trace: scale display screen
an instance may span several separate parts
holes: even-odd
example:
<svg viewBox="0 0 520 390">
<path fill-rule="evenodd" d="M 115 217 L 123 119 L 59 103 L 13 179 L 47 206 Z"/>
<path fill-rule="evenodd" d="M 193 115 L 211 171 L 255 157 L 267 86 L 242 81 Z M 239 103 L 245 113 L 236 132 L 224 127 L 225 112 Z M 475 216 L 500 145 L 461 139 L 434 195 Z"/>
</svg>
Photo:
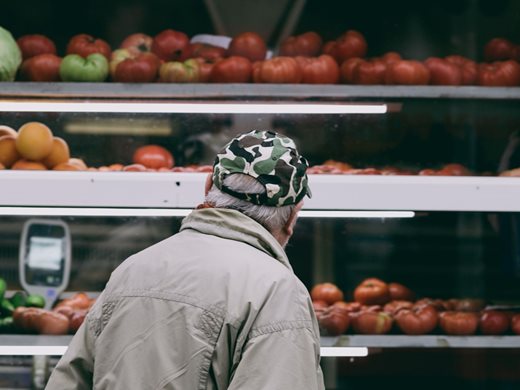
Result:
<svg viewBox="0 0 520 390">
<path fill-rule="evenodd" d="M 25 239 L 25 252 L 23 261 L 25 273 L 26 282 L 31 285 L 50 286 L 59 286 L 63 283 L 66 253 L 66 232 L 63 226 L 59 225 L 41 224 L 36 223 L 29 226 Z"/>
</svg>

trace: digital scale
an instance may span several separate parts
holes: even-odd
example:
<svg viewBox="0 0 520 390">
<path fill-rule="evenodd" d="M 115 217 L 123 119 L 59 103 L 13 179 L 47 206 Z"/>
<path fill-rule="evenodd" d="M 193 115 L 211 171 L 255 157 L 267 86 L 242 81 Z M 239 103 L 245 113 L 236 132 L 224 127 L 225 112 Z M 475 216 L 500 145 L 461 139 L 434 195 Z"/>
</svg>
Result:
<svg viewBox="0 0 520 390">
<path fill-rule="evenodd" d="M 49 219 L 29 219 L 24 225 L 20 242 L 19 259 L 19 272 L 21 286 L 30 294 L 38 294 L 45 298 L 45 309 L 50 309 L 60 294 L 67 287 L 69 280 L 71 260 L 71 243 L 70 232 L 67 224 L 61 220 Z"/>
</svg>

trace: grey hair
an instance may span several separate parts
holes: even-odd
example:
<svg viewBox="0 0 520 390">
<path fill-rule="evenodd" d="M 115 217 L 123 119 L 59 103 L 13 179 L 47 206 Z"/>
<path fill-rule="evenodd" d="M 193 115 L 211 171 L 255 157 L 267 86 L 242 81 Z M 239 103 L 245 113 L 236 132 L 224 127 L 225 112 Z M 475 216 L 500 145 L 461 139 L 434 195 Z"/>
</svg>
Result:
<svg viewBox="0 0 520 390">
<path fill-rule="evenodd" d="M 261 205 L 256 205 L 250 202 L 232 196 L 223 192 L 213 184 L 205 199 L 206 202 L 218 208 L 224 208 L 237 210 L 259 223 L 271 233 L 275 233 L 281 230 L 285 225 L 296 205 L 289 205 L 277 207 Z M 236 173 L 228 176 L 224 179 L 223 184 L 227 187 L 236 192 L 249 193 L 265 193 L 265 187 L 253 177 L 243 174 Z"/>
</svg>

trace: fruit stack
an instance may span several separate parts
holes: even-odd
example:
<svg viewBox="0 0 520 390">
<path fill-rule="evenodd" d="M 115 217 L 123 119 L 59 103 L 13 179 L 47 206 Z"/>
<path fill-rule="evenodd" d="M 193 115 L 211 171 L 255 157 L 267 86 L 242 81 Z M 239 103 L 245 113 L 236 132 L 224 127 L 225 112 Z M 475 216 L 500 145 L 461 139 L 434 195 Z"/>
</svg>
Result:
<svg viewBox="0 0 520 390">
<path fill-rule="evenodd" d="M 348 302 L 344 301 L 344 293 L 333 283 L 321 283 L 314 286 L 310 292 L 315 312 L 323 335 L 337 336 L 346 333 L 379 335 L 388 333 L 412 335 L 441 334 L 465 336 L 477 334 L 482 335 L 502 335 L 510 333 L 520 335 L 520 313 L 510 310 L 500 310 L 487 306 L 484 300 L 471 298 L 446 300 L 426 298 L 416 300 L 414 292 L 402 284 L 394 282 L 389 283 L 377 278 L 367 278 L 354 288 L 352 301 Z"/>
</svg>

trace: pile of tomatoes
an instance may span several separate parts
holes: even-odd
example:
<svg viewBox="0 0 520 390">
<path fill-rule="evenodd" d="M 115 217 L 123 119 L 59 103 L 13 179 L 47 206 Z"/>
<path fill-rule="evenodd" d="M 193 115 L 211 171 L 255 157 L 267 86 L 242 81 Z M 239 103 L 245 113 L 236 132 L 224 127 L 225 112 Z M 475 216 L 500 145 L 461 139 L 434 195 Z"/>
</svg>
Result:
<svg viewBox="0 0 520 390">
<path fill-rule="evenodd" d="M 153 36 L 142 33 L 134 33 L 126 37 L 117 49 L 113 49 L 105 40 L 86 34 L 77 34 L 69 40 L 65 57 L 58 56 L 54 43 L 46 36 L 39 34 L 24 35 L 17 39 L 24 61 L 19 73 L 22 80 L 35 81 L 103 81 L 107 79 L 117 82 L 212 83 L 245 83 L 334 84 L 339 83 L 365 85 L 457 85 L 520 86 L 520 46 L 504 38 L 494 38 L 485 45 L 483 52 L 485 62 L 479 63 L 474 60 L 458 55 L 450 55 L 443 57 L 431 57 L 424 60 L 406 59 L 396 52 L 390 51 L 378 57 L 367 57 L 368 45 L 362 33 L 355 30 L 348 30 L 332 40 L 326 41 L 316 32 L 310 31 L 286 38 L 274 51 L 272 58 L 263 38 L 255 32 L 244 32 L 230 38 L 220 45 L 192 41 L 185 32 L 167 29 Z M 98 55 L 103 62 L 103 66 L 98 66 L 88 63 L 90 55 Z M 72 55 L 75 63 L 70 62 Z"/>
<path fill-rule="evenodd" d="M 499 310 L 487 309 L 485 301 L 478 299 L 451 299 L 447 300 L 424 298 L 417 300 L 414 292 L 403 284 L 393 282 L 389 283 L 377 278 L 367 278 L 354 288 L 352 301 L 344 301 L 344 293 L 333 283 L 321 283 L 314 286 L 310 292 L 314 309 L 323 335 L 337 336 L 349 332 L 356 334 L 400 334 L 413 335 L 436 334 L 459 335 L 501 335 L 509 333 L 520 335 L 520 313 Z"/>
</svg>

